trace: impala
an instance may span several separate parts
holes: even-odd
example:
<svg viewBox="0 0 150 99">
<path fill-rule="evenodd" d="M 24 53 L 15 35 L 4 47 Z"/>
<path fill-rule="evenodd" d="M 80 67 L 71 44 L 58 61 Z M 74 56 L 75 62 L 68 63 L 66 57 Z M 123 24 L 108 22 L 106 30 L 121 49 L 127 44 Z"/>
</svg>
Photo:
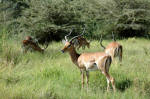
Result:
<svg viewBox="0 0 150 99">
<path fill-rule="evenodd" d="M 27 36 L 26 35 L 25 40 L 32 41 L 33 41 L 33 38 L 31 36 Z"/>
<path fill-rule="evenodd" d="M 81 46 L 83 50 L 84 48 L 85 50 L 85 46 L 87 46 L 89 49 L 90 47 L 90 42 L 89 42 L 84 38 L 82 36 L 78 36 L 80 37 L 77 37 L 77 42 L 78 40 L 77 45 L 77 46 L 78 51 Z"/>
<path fill-rule="evenodd" d="M 89 49 L 90 47 L 90 42 L 89 42 L 83 37 L 81 36 L 83 35 L 85 31 L 85 27 L 84 26 L 83 33 L 75 39 L 76 44 L 75 42 L 76 45 L 75 45 L 78 50 L 79 50 L 80 47 L 82 47 L 82 49 L 85 49 L 86 45 Z M 67 35 L 68 37 L 71 33 L 71 31 L 69 35 Z"/>
<path fill-rule="evenodd" d="M 33 37 L 27 36 L 25 40 L 22 41 L 23 46 L 25 54 L 28 50 L 29 50 L 33 51 L 31 50 L 37 51 L 43 53 L 44 51 L 48 46 L 48 43 L 45 48 L 40 48 L 40 46 L 36 43 L 35 43 L 32 38 Z"/>
<path fill-rule="evenodd" d="M 88 53 L 84 53 L 78 54 L 76 51 L 75 46 L 74 48 L 75 43 L 74 40 L 78 38 L 78 37 L 82 35 L 78 35 L 78 36 L 73 37 L 70 41 L 66 40 L 65 45 L 61 51 L 64 53 L 64 52 L 68 52 L 70 56 L 73 63 L 79 68 L 81 72 L 82 84 L 82 88 L 84 88 L 84 76 L 86 73 L 86 77 L 87 89 L 88 87 L 89 71 L 99 70 L 100 71 L 106 76 L 107 82 L 107 91 L 108 91 L 110 86 L 109 86 L 111 82 L 114 92 L 115 90 L 115 81 L 113 77 L 109 75 L 109 70 L 112 60 L 111 61 L 111 56 L 107 54 L 104 52 L 100 52 Z"/>
<path fill-rule="evenodd" d="M 123 49 L 122 45 L 117 42 L 116 41 L 114 37 L 114 35 L 112 32 L 113 39 L 114 41 L 108 44 L 109 45 L 105 47 L 104 45 L 103 47 L 102 40 L 102 36 L 101 34 L 100 44 L 102 48 L 104 48 L 105 53 L 109 54 L 111 57 L 113 61 L 115 57 L 119 57 L 119 61 L 121 62 L 122 61 L 122 57 Z"/>
</svg>

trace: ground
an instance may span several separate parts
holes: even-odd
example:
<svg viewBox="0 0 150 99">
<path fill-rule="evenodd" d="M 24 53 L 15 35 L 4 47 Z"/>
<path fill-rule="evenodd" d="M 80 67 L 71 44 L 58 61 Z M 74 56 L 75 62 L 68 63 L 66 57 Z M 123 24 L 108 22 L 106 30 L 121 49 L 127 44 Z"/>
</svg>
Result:
<svg viewBox="0 0 150 99">
<path fill-rule="evenodd" d="M 12 41 L 8 40 L 2 44 L 2 50 L 0 58 L 0 97 L 3 99 L 40 99 L 98 99 L 150 99 L 150 67 L 149 65 L 150 61 L 149 56 L 150 58 L 150 40 L 135 38 L 128 38 L 130 39 L 118 40 L 119 43 L 123 45 L 123 61 L 121 66 L 117 59 L 112 64 L 110 68 L 110 74 L 116 79 L 116 85 L 117 91 L 115 94 L 111 89 L 110 92 L 106 92 L 107 83 L 105 78 L 103 74 L 99 71 L 94 72 L 90 72 L 89 89 L 87 93 L 86 88 L 81 91 L 81 81 L 80 72 L 78 68 L 72 63 L 68 53 L 61 53 L 61 48 L 63 48 L 63 44 L 60 42 L 54 42 L 49 45 L 44 54 L 38 53 L 39 52 L 23 54 L 21 50 L 21 46 L 19 41 Z M 103 51 L 98 41 L 91 41 L 91 49 L 86 48 L 85 50 L 80 49 L 78 52 L 80 53 L 85 52 L 90 52 Z M 112 41 L 110 40 L 104 40 L 103 43 L 105 45 Z"/>
</svg>

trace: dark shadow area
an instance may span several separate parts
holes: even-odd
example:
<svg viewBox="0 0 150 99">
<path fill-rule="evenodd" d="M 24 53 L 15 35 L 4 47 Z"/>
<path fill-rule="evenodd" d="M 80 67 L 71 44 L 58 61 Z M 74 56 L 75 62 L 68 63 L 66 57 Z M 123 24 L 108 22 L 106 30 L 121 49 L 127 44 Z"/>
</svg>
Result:
<svg viewBox="0 0 150 99">
<path fill-rule="evenodd" d="M 131 80 L 127 79 L 125 80 L 124 80 L 120 82 L 116 82 L 116 87 L 119 91 L 123 92 L 124 91 L 132 85 L 133 83 Z"/>
<path fill-rule="evenodd" d="M 122 30 L 118 31 L 118 35 L 117 36 L 122 38 L 135 37 L 142 37 L 146 38 L 150 36 L 147 31 L 142 29 L 138 30 L 128 29 L 124 30 Z"/>
</svg>

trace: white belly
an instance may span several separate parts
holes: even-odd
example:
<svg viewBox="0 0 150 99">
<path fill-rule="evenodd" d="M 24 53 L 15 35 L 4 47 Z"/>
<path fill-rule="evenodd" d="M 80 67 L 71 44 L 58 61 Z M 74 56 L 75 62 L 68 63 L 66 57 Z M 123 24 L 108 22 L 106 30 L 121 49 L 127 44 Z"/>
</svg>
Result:
<svg viewBox="0 0 150 99">
<path fill-rule="evenodd" d="M 84 61 L 84 66 L 85 66 L 87 71 L 95 71 L 99 69 L 98 66 L 99 61 L 101 61 L 101 59 L 105 56 L 100 56 L 102 57 L 99 57 L 96 61 L 92 62 L 91 61 L 87 62 Z"/>
<path fill-rule="evenodd" d="M 92 63 L 94 64 L 90 64 L 86 65 L 86 70 L 89 71 L 94 71 L 98 70 L 98 67 L 96 63 Z"/>
</svg>

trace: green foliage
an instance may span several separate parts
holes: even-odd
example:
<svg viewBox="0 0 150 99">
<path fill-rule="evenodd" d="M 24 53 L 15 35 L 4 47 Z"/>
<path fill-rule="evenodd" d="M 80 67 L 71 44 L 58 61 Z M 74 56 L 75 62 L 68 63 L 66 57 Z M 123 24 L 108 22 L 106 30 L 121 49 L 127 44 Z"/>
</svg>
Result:
<svg viewBox="0 0 150 99">
<path fill-rule="evenodd" d="M 120 37 L 142 36 L 146 37 L 149 36 L 150 14 L 150 2 L 147 0 L 120 0 L 122 1 L 114 0 L 77 0 L 79 1 L 71 0 L 7 0 L 7 1 L 0 3 L 1 7 L 0 15 L 0 19 L 2 24 L 0 28 L 6 28 L 9 33 L 13 36 L 16 35 L 20 38 L 23 39 L 24 36 L 29 35 L 33 36 L 38 39 L 40 43 L 45 43 L 45 41 L 60 40 L 70 31 L 73 27 L 74 29 L 72 36 L 81 33 L 83 25 L 84 23 L 86 27 L 86 31 L 85 36 L 92 39 L 99 39 L 100 34 L 104 34 L 106 38 L 110 38 L 112 31 Z"/>
</svg>

